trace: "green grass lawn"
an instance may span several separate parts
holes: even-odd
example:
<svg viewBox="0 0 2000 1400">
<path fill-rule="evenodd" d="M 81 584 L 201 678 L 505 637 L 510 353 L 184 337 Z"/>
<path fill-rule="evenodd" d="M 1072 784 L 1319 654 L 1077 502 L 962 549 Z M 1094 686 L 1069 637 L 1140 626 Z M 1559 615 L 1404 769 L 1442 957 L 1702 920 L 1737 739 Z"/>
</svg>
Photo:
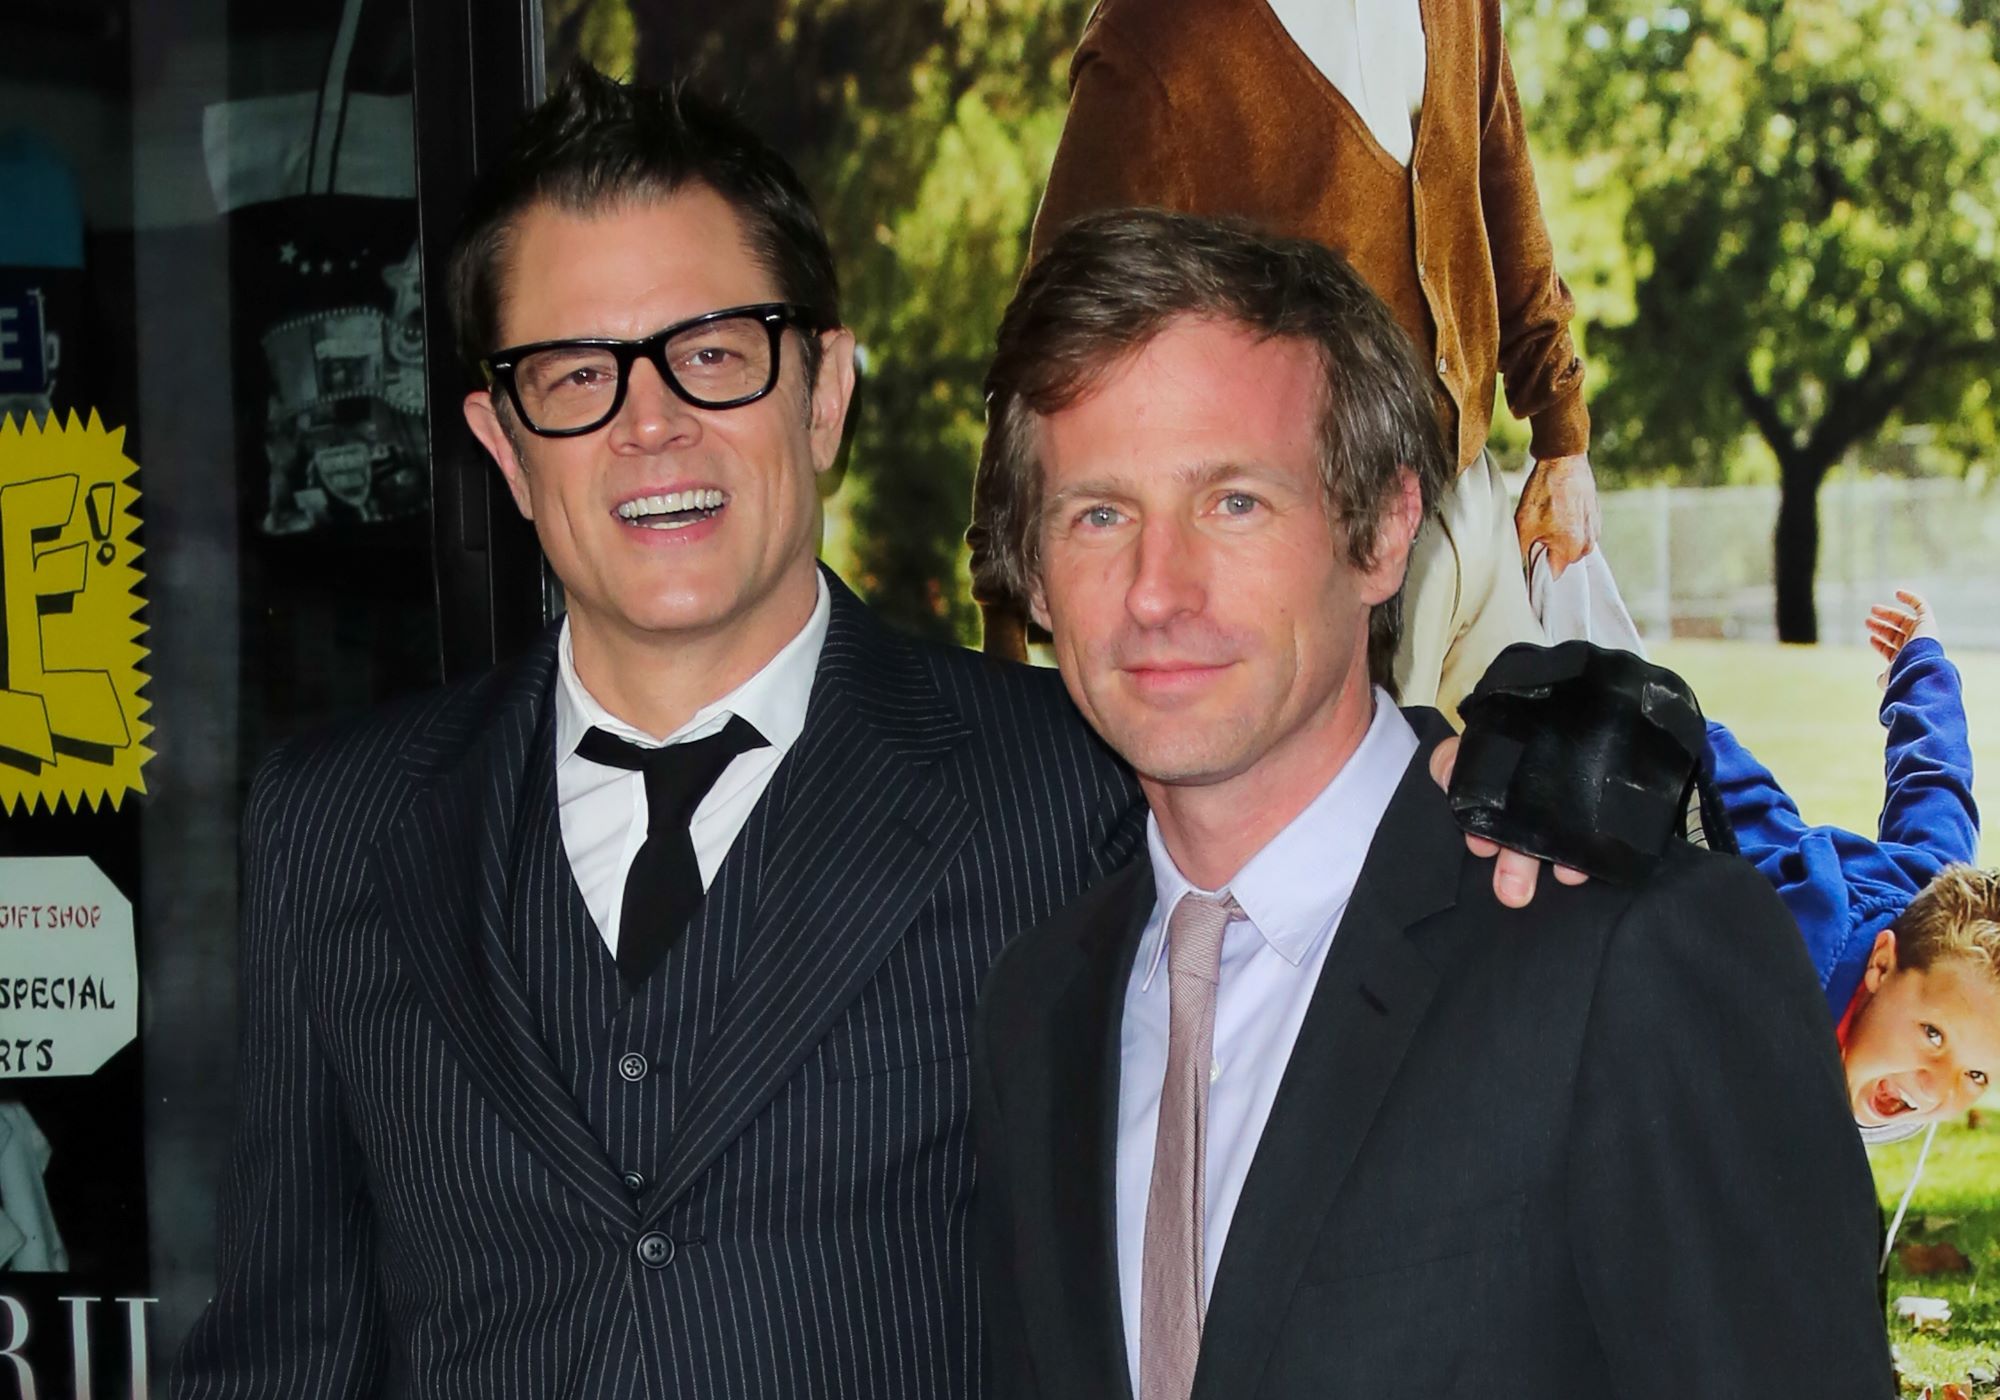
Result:
<svg viewBox="0 0 2000 1400">
<path fill-rule="evenodd" d="M 1873 833 L 1882 800 L 1882 730 L 1876 719 L 1878 658 L 1864 647 L 1785 647 L 1770 644 L 1682 641 L 1655 648 L 1653 659 L 1678 671 L 1693 685 L 1706 713 L 1730 726 L 1793 795 L 1807 820 Z M 1890 1329 L 1910 1395 L 1955 1382 L 1983 1400 L 2000 1394 L 1990 1380 L 1976 1386 L 1968 1378 L 2000 1368 L 2000 1095 L 1988 1094 L 1978 1129 L 1956 1124 L 1939 1132 L 1899 1242 L 1951 1242 L 1971 1261 L 1969 1273 L 1911 1278 L 1898 1259 L 1890 1265 L 1888 1299 L 1907 1294 L 1946 1299 L 1953 1311 L 1947 1331 L 1920 1334 L 1891 1317 Z M 2000 654 L 1954 654 L 1964 677 L 1969 722 L 1976 756 L 2000 729 Z M 1871 1157 L 1886 1219 L 1908 1182 L 1919 1144 L 1914 1141 L 1874 1150 Z M 1983 864 L 2000 863 L 2000 845 L 1986 839 L 1980 856 Z"/>
<path fill-rule="evenodd" d="M 1909 1295 L 1944 1299 L 1953 1312 L 1944 1332 L 1918 1332 L 1891 1316 L 1890 1333 L 1909 1392 L 1956 1382 L 1983 1400 L 2000 1392 L 1991 1377 L 2000 1366 L 2000 1127 L 1989 1109 L 1976 1128 L 1956 1124 L 1940 1130 L 1897 1245 L 1949 1242 L 1966 1256 L 1970 1272 L 1911 1277 L 1900 1258 L 1892 1260 L 1888 1277 L 1888 1300 Z M 1916 1160 L 1920 1139 L 1872 1150 L 1871 1159 L 1884 1212 L 1893 1211 Z M 1976 1386 L 1968 1379 L 1976 1374 L 1984 1381 Z"/>
</svg>

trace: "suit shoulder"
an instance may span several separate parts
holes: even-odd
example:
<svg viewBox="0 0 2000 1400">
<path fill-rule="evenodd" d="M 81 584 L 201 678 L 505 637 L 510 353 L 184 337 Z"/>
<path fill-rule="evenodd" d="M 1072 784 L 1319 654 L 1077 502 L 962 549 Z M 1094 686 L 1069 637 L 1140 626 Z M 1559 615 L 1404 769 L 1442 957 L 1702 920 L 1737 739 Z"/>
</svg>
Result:
<svg viewBox="0 0 2000 1400">
<path fill-rule="evenodd" d="M 1817 987 L 1796 923 L 1769 884 L 1743 859 L 1673 840 L 1649 876 L 1631 885 L 1592 879 L 1574 887 L 1560 884 L 1544 874 L 1529 905 L 1518 910 L 1501 907 L 1491 888 L 1492 862 L 1469 858 L 1462 866 L 1457 908 L 1475 916 L 1464 936 L 1506 959 L 1595 968 L 1586 981 L 1621 978 L 1617 969 L 1649 968 L 1662 979 L 1681 970 L 1702 976 L 1701 967 L 1732 970 L 1729 975 Z"/>
<path fill-rule="evenodd" d="M 406 752 L 415 738 L 430 731 L 440 719 L 468 706 L 475 706 L 492 680 L 491 672 L 471 680 L 406 696 L 357 714 L 335 719 L 280 742 L 260 763 L 256 783 L 259 787 L 284 789 L 311 788 L 339 780 L 342 775 L 396 760 Z"/>
<path fill-rule="evenodd" d="M 1697 1034 L 1703 1025 L 1718 1034 L 1747 1018 L 1768 1029 L 1782 1024 L 1801 1043 L 1832 1042 L 1823 993 L 1795 921 L 1766 881 L 1741 858 L 1674 842 L 1648 878 L 1633 886 L 1588 885 L 1538 891 L 1529 911 L 1548 903 L 1542 936 L 1521 940 L 1530 947 L 1522 956 L 1576 969 L 1582 976 L 1550 979 L 1588 996 L 1593 1022 L 1609 1033 Z"/>
<path fill-rule="evenodd" d="M 1050 742 L 1077 745 L 1100 751 L 1109 761 L 1109 753 L 1073 705 L 1058 673 L 1052 669 L 998 659 L 965 648 L 913 642 L 945 701 L 991 745 L 1045 751 Z"/>
<path fill-rule="evenodd" d="M 302 820 L 322 829 L 333 812 L 352 809 L 329 800 L 334 795 L 373 795 L 375 808 L 392 807 L 394 797 L 420 782 L 427 761 L 440 762 L 474 733 L 511 668 L 503 665 L 469 679 L 402 698 L 363 713 L 338 720 L 281 742 L 258 766 L 245 808 L 245 832 L 272 831 Z"/>
<path fill-rule="evenodd" d="M 1645 927 L 1646 939 L 1658 953 L 1717 954 L 1775 973 L 1802 975 L 1815 982 L 1797 923 L 1767 880 L 1743 858 L 1673 841 L 1652 875 L 1634 890 L 1626 922 Z"/>
<path fill-rule="evenodd" d="M 981 1018 L 1010 1020 L 1023 1008 L 1037 1004 L 1058 981 L 1049 975 L 1083 953 L 1092 939 L 1114 940 L 1131 917 L 1138 888 L 1149 868 L 1143 851 L 1097 882 L 1043 922 L 1006 943 L 985 980 L 981 1001 Z"/>
</svg>

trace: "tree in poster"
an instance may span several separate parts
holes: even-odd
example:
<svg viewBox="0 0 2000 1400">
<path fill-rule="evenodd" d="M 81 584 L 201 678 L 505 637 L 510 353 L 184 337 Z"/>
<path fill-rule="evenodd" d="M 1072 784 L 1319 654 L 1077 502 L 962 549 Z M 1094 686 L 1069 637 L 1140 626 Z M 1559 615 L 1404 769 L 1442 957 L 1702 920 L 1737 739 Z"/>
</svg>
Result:
<svg viewBox="0 0 2000 1400">
<path fill-rule="evenodd" d="M 1635 278 L 1635 318 L 1623 325 L 1597 327 L 1590 348 L 1609 368 L 1592 408 L 1603 457 L 1627 471 L 1715 479 L 1747 429 L 1775 456 L 1782 488 L 1775 543 L 1779 638 L 1816 640 L 1813 582 L 1818 552 L 1817 490 L 1834 465 L 1893 425 L 1927 425 L 1964 462 L 1995 446 L 1996 286 L 2000 286 L 2000 72 L 1990 16 L 1965 16 L 1952 0 L 1743 0 L 1663 6 L 1638 0 L 1540 0 L 1516 19 L 1523 63 L 1549 62 L 1536 136 L 1577 158 L 1609 160 L 1630 194 L 1624 235 Z"/>
</svg>

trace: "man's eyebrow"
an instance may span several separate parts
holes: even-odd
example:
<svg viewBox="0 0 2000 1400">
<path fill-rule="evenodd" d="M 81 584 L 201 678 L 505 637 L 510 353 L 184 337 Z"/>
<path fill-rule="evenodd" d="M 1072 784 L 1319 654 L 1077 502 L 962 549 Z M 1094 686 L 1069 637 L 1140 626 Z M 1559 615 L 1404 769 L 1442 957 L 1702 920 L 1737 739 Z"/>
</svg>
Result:
<svg viewBox="0 0 2000 1400">
<path fill-rule="evenodd" d="M 1231 458 L 1194 462 L 1174 468 L 1170 476 L 1177 482 L 1199 488 L 1214 486 L 1233 477 L 1265 475 L 1259 463 Z M 1046 497 L 1044 504 L 1044 512 L 1052 512 L 1075 500 L 1086 499 L 1114 501 L 1128 499 L 1132 494 L 1129 482 L 1108 478 L 1092 478 L 1070 484 Z"/>
<path fill-rule="evenodd" d="M 1051 514 L 1078 500 L 1087 499 L 1099 500 L 1114 499 L 1124 499 L 1130 494 L 1117 483 L 1107 479 L 1092 479 L 1070 484 L 1046 497 L 1043 504 L 1044 514 Z"/>
</svg>

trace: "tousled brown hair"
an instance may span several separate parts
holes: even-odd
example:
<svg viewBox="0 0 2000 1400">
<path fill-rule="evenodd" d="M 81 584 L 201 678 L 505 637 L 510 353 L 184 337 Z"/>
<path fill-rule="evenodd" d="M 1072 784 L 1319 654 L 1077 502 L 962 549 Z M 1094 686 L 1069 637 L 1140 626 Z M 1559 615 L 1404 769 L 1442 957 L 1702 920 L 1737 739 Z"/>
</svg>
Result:
<svg viewBox="0 0 2000 1400">
<path fill-rule="evenodd" d="M 1372 565 L 1384 516 L 1399 494 L 1401 468 L 1416 476 L 1428 520 L 1452 476 L 1433 388 L 1404 330 L 1340 255 L 1315 242 L 1266 235 L 1243 223 L 1144 209 L 1096 213 L 1067 226 L 1027 275 L 1006 311 L 986 381 L 987 433 L 978 468 L 972 529 L 974 592 L 982 601 L 1024 604 L 1039 584 L 1043 486 L 1036 422 L 1084 398 L 1109 370 L 1184 317 L 1233 322 L 1262 337 L 1297 339 L 1315 347 L 1327 375 L 1318 438 L 1329 519 L 1344 530 L 1350 562 L 1359 569 Z M 1387 687 L 1403 620 L 1401 591 L 1371 611 L 1368 648 L 1371 677 Z"/>
</svg>

